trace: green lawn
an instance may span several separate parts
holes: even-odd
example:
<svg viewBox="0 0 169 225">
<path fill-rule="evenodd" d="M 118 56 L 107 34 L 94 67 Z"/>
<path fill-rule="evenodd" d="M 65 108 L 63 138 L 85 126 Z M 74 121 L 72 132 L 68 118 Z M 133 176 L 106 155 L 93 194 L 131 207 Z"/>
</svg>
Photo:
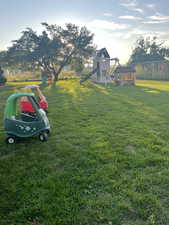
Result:
<svg viewBox="0 0 169 225">
<path fill-rule="evenodd" d="M 43 89 L 49 103 L 49 119 L 53 130 L 48 142 L 40 143 L 37 137 L 24 140 L 12 146 L 7 146 L 4 142 L 7 134 L 0 133 L 0 225 L 169 225 L 169 82 L 138 81 L 136 87 L 116 87 L 99 85 L 88 82 L 82 87 L 77 81 L 59 81 L 55 87 L 47 87 Z M 14 83 L 9 86 L 0 87 L 0 117 L 2 122 L 4 105 L 7 98 L 15 89 Z M 1 122 L 0 129 L 4 129 Z"/>
</svg>

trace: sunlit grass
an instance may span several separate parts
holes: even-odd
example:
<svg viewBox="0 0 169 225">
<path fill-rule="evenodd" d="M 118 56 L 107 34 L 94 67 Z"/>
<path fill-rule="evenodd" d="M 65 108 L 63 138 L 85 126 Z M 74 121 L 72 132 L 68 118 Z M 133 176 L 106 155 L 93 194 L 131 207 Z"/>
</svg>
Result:
<svg viewBox="0 0 169 225">
<path fill-rule="evenodd" d="M 9 82 L 9 86 L 20 87 L 33 84 L 36 85 L 38 85 L 42 83 L 39 81 L 35 81 L 31 82 L 27 81 L 22 81 L 24 82 Z"/>
<path fill-rule="evenodd" d="M 117 87 L 110 85 L 105 86 L 87 82 L 82 86 L 76 81 L 59 81 L 56 85 L 41 87 L 49 102 L 49 112 L 48 116 L 52 127 L 52 133 L 47 143 L 40 143 L 37 138 L 32 138 L 22 141 L 16 145 L 7 147 L 4 143 L 6 134 L 0 134 L 0 225 L 103 225 L 169 225 L 169 219 L 169 134 L 168 130 L 169 124 L 169 93 L 167 87 L 169 82 L 137 81 L 137 87 Z M 0 87 L 0 117 L 2 121 L 4 105 L 8 96 L 25 83 L 10 83 L 10 86 Z M 4 129 L 1 122 L 0 129 Z"/>
<path fill-rule="evenodd" d="M 140 80 L 136 82 L 137 86 L 141 86 L 151 88 L 162 90 L 169 91 L 169 82 L 167 81 L 152 81 L 146 80 L 148 81 L 142 81 Z"/>
</svg>

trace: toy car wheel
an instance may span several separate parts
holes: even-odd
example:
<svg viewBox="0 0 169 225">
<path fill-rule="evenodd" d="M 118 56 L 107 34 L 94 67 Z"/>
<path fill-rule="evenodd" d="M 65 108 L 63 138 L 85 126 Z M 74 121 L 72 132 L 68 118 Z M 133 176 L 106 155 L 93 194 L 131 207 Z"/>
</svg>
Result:
<svg viewBox="0 0 169 225">
<path fill-rule="evenodd" d="M 49 137 L 51 133 L 51 131 L 49 130 L 50 129 L 46 130 L 46 132 L 48 135 Z"/>
<path fill-rule="evenodd" d="M 48 136 L 47 132 L 42 132 L 44 133 L 40 133 L 39 136 L 39 140 L 42 142 L 46 142 L 48 140 Z"/>
<path fill-rule="evenodd" d="M 7 136 L 6 143 L 8 144 L 12 144 L 16 143 L 16 138 L 13 136 L 9 136 L 8 138 Z"/>
</svg>

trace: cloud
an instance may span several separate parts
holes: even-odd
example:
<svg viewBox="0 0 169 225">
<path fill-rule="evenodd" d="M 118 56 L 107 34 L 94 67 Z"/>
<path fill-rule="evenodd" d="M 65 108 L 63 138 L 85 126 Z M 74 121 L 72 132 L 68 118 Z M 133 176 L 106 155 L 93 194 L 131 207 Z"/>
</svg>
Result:
<svg viewBox="0 0 169 225">
<path fill-rule="evenodd" d="M 160 16 L 156 15 L 155 16 L 151 16 L 147 17 L 153 20 L 160 21 L 167 21 L 165 20 L 169 21 L 169 16 Z"/>
<path fill-rule="evenodd" d="M 124 0 L 119 4 L 122 6 L 128 9 L 128 10 L 135 11 L 141 14 L 144 14 L 144 10 L 138 7 L 138 4 L 136 0 Z"/>
<path fill-rule="evenodd" d="M 144 14 L 144 10 L 140 8 L 134 8 L 131 10 L 139 12 L 140 14 Z"/>
<path fill-rule="evenodd" d="M 109 33 L 106 31 L 97 31 L 95 37 L 94 36 L 94 41 L 97 45 L 98 49 L 101 48 L 106 47 L 109 53 L 112 58 L 117 57 L 119 58 L 121 63 L 125 63 L 128 59 L 131 53 L 131 48 L 129 43 L 125 44 L 127 43 L 119 37 L 115 37 L 114 33 Z M 120 34 L 118 35 L 124 35 L 122 34 L 118 33 Z"/>
<path fill-rule="evenodd" d="M 156 30 L 156 31 L 148 29 L 149 30 L 145 29 L 139 28 L 135 28 L 130 30 L 129 31 L 121 37 L 124 39 L 128 39 L 132 40 L 132 39 L 134 40 L 135 38 L 135 40 L 141 36 L 146 37 L 151 37 L 151 38 L 155 36 L 163 40 L 168 39 L 169 32 L 167 31 Z"/>
<path fill-rule="evenodd" d="M 156 7 L 156 5 L 154 4 L 146 4 L 145 6 L 150 9 L 155 9 Z"/>
<path fill-rule="evenodd" d="M 106 17 L 111 17 L 114 16 L 110 13 L 104 13 L 103 15 Z"/>
<path fill-rule="evenodd" d="M 124 30 L 130 27 L 130 25 L 126 24 L 122 24 L 116 23 L 112 21 L 102 20 L 97 19 L 92 21 L 91 21 L 89 25 L 93 28 L 97 28 L 100 29 L 113 31 L 118 30 Z"/>
<path fill-rule="evenodd" d="M 156 21 L 152 20 L 149 20 L 141 22 L 144 24 L 158 24 L 167 23 L 169 21 Z"/>
<path fill-rule="evenodd" d="M 156 24 L 169 23 L 169 16 L 155 15 L 154 16 L 150 16 L 146 18 L 148 19 L 142 22 L 145 24 Z"/>
<path fill-rule="evenodd" d="M 143 18 L 134 16 L 128 15 L 124 16 L 119 16 L 118 18 L 122 19 L 133 20 L 143 20 L 141 19 Z"/>
<path fill-rule="evenodd" d="M 121 5 L 128 8 L 128 7 L 132 7 L 132 8 L 137 6 L 137 1 L 135 0 L 123 0 L 120 5 Z"/>
</svg>

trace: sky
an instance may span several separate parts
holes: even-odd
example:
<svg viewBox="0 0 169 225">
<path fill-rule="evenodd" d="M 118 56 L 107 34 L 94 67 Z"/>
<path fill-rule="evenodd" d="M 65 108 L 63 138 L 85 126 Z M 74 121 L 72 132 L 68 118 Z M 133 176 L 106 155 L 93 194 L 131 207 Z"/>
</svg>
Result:
<svg viewBox="0 0 169 225">
<path fill-rule="evenodd" d="M 70 22 L 80 26 L 86 26 L 90 31 L 94 33 L 94 43 L 97 45 L 98 49 L 106 47 L 111 57 L 118 57 L 121 63 L 127 62 L 134 47 L 137 39 L 141 36 L 151 36 L 149 37 L 157 36 L 159 40 L 165 40 L 164 45 L 169 46 L 169 0 L 26 0 L 0 0 L 0 50 L 6 49 L 11 46 L 12 40 L 15 40 L 21 36 L 21 33 L 25 28 L 30 27 L 40 33 L 42 30 L 41 22 L 46 22 L 50 24 L 57 24 L 62 26 L 66 23 Z"/>
</svg>

